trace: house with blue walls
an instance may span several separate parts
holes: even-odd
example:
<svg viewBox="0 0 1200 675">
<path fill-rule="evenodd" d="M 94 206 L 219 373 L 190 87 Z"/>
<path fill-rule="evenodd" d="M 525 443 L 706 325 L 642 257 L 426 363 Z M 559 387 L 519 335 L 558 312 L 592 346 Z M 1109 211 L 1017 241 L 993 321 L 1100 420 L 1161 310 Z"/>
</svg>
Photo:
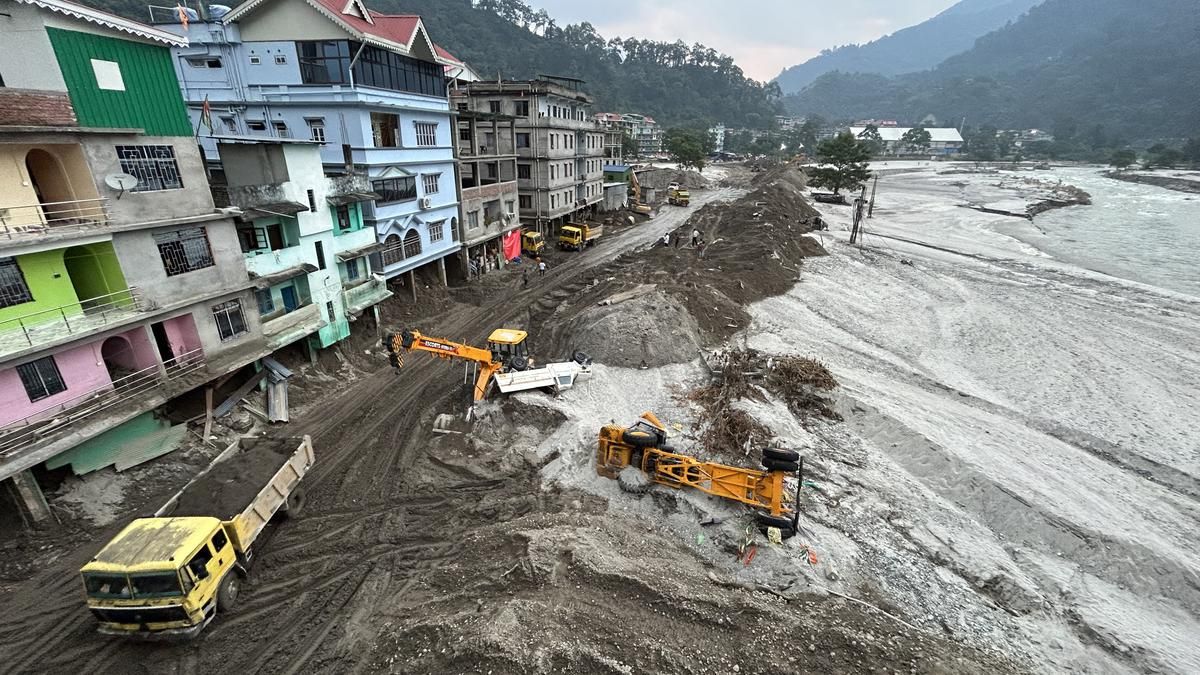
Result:
<svg viewBox="0 0 1200 675">
<path fill-rule="evenodd" d="M 213 5 L 189 21 L 167 27 L 189 37 L 189 45 L 171 50 L 180 85 L 208 161 L 217 163 L 216 136 L 310 139 L 320 144 L 322 165 L 329 176 L 363 173 L 377 199 L 363 204 L 364 217 L 382 246 L 377 255 L 378 269 L 388 280 L 403 276 L 402 282 L 415 288 L 414 271 L 427 265 L 445 281 L 445 258 L 458 251 L 458 205 L 454 154 L 455 130 L 447 97 L 446 74 L 465 66 L 432 41 L 418 15 L 386 15 L 368 9 L 360 0 L 250 0 L 232 11 Z"/>
</svg>

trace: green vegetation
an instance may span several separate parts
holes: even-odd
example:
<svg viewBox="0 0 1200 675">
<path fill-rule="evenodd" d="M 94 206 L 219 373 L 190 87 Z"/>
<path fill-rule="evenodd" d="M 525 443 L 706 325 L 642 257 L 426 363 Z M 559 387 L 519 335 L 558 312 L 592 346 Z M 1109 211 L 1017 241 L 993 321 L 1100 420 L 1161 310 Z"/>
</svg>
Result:
<svg viewBox="0 0 1200 675">
<path fill-rule="evenodd" d="M 1136 153 L 1131 150 L 1120 150 L 1113 153 L 1109 161 L 1109 164 L 1120 170 L 1125 169 L 1136 162 L 1137 158 Z"/>
<path fill-rule="evenodd" d="M 810 184 L 816 187 L 831 188 L 836 195 L 843 189 L 853 190 L 862 185 L 871 175 L 868 165 L 870 158 L 870 150 L 866 143 L 857 139 L 850 132 L 845 132 L 833 138 L 822 142 L 817 146 L 817 158 L 822 166 L 808 171 Z"/>
<path fill-rule="evenodd" d="M 866 127 L 859 135 L 859 139 L 866 144 L 872 156 L 877 156 L 882 153 L 884 146 L 882 137 L 876 125 L 872 124 Z"/>
<path fill-rule="evenodd" d="M 699 129 L 671 128 L 664 134 L 663 147 L 673 161 L 677 162 L 681 169 L 694 169 L 701 172 L 705 166 L 708 155 L 714 151 L 714 140 L 707 130 Z"/>
<path fill-rule="evenodd" d="M 901 138 L 901 143 L 909 152 L 916 153 L 922 153 L 927 152 L 932 142 L 931 134 L 924 127 L 914 127 L 905 133 Z"/>
<path fill-rule="evenodd" d="M 974 48 L 947 60 L 934 70 L 891 78 L 871 74 L 829 73 L 785 101 L 794 114 L 820 114 L 837 119 L 892 117 L 903 120 L 919 120 L 931 113 L 940 120 L 967 120 L 972 124 L 1014 129 L 1078 127 L 1068 134 L 1053 133 L 1058 147 L 1044 148 L 1045 154 L 1106 160 L 1118 142 L 1088 137 L 1096 127 L 1134 139 L 1161 139 L 1196 133 L 1200 112 L 1200 32 L 1196 30 L 1195 0 L 1047 0 L 1015 22 L 979 39 Z"/>
</svg>

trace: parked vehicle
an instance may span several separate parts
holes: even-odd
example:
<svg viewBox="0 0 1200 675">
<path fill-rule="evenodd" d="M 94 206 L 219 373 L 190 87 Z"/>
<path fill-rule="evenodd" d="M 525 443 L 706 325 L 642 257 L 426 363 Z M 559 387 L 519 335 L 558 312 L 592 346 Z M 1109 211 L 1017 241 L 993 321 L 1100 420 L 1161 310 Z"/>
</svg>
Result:
<svg viewBox="0 0 1200 675">
<path fill-rule="evenodd" d="M 587 246 L 593 245 L 603 232 L 603 226 L 578 223 L 574 223 L 563 226 L 560 230 L 558 245 L 560 249 L 580 251 Z"/>
<path fill-rule="evenodd" d="M 531 257 L 536 257 L 541 255 L 545 248 L 545 242 L 541 233 L 534 231 L 524 231 L 521 236 L 522 248 L 522 253 Z"/>
</svg>

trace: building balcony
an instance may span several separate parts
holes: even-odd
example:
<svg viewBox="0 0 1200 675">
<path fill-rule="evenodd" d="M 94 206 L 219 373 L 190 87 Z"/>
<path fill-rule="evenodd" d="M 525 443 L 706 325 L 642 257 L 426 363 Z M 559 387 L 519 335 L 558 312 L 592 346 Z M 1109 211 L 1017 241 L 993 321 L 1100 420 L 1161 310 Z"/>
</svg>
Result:
<svg viewBox="0 0 1200 675">
<path fill-rule="evenodd" d="M 62 342 L 67 339 L 84 337 L 89 334 L 121 325 L 136 319 L 150 309 L 147 302 L 142 299 L 135 287 L 107 295 L 85 299 L 75 303 L 38 311 L 0 321 L 0 360 L 28 350 Z"/>
<path fill-rule="evenodd" d="M 107 198 L 85 199 L 35 203 L 16 206 L 0 207 L 0 230 L 6 239 L 24 241 L 59 234 L 83 235 L 102 230 L 111 224 Z"/>
<path fill-rule="evenodd" d="M 283 310 L 261 317 L 263 334 L 269 346 L 273 348 L 280 348 L 319 331 L 325 325 L 320 313 L 319 307 L 311 301 L 291 311 Z"/>
<path fill-rule="evenodd" d="M 300 246 L 299 244 L 274 250 L 257 250 L 244 253 L 247 272 L 254 278 L 266 278 L 284 271 L 302 266 L 306 264 L 315 266 L 315 259 L 310 259 L 314 256 L 312 246 Z"/>
<path fill-rule="evenodd" d="M 382 278 L 370 277 L 369 279 L 355 286 L 347 287 L 343 292 L 343 299 L 347 314 L 355 315 L 393 295 Z"/>
</svg>

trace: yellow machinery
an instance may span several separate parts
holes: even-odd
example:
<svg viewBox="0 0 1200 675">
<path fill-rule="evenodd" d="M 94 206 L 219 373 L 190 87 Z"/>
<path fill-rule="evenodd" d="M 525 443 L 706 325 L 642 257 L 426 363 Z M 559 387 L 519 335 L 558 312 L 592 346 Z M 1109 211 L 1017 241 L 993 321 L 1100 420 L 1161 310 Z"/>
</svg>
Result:
<svg viewBox="0 0 1200 675">
<path fill-rule="evenodd" d="M 668 201 L 671 205 L 682 206 L 688 206 L 690 203 L 690 193 L 687 189 L 680 187 L 673 187 L 668 190 Z"/>
<path fill-rule="evenodd" d="M 289 444 L 295 440 L 259 441 L 263 447 L 239 454 L 223 453 L 151 518 L 136 518 L 80 569 L 88 608 L 99 621 L 98 631 L 104 634 L 149 639 L 184 639 L 196 636 L 219 612 L 228 612 L 235 606 L 251 554 L 251 546 L 277 511 L 296 516 L 303 505 L 303 493 L 297 486 L 313 464 L 314 454 L 310 438 L 305 435 L 298 448 Z M 262 465 L 263 458 L 279 467 L 264 484 L 248 485 L 246 490 L 229 490 L 230 484 L 262 473 L 246 467 Z M 213 505 L 213 494 L 247 494 L 244 502 Z M 241 509 L 234 513 L 209 512 L 223 508 Z"/>
<path fill-rule="evenodd" d="M 570 250 L 581 251 L 587 246 L 594 245 L 596 241 L 603 234 L 603 226 L 583 223 L 571 223 L 560 228 L 558 243 L 559 248 L 563 250 Z"/>
<path fill-rule="evenodd" d="M 403 352 L 424 351 L 444 359 L 462 359 L 476 363 L 479 369 L 473 391 L 474 401 L 486 399 L 493 377 L 503 370 L 525 371 L 533 364 L 529 357 L 526 343 L 527 333 L 521 330 L 500 328 L 493 331 L 488 339 L 488 349 L 483 349 L 452 341 L 428 337 L 415 330 L 405 330 L 388 336 L 383 343 L 389 353 L 392 365 L 397 368 L 403 366 Z"/>
<path fill-rule="evenodd" d="M 543 252 L 545 247 L 545 242 L 541 233 L 534 231 L 523 231 L 521 236 L 522 252 L 526 255 L 532 257 L 540 256 Z"/>
<path fill-rule="evenodd" d="M 637 467 L 653 482 L 675 488 L 691 488 L 722 498 L 740 502 L 758 509 L 757 519 L 761 528 L 778 528 L 785 538 L 794 536 L 797 522 L 790 515 L 794 511 L 784 504 L 785 493 L 784 478 L 788 473 L 798 473 L 800 456 L 795 451 L 771 448 L 764 449 L 762 462 L 766 470 L 744 468 L 703 461 L 675 452 L 667 443 L 666 429 L 654 414 L 647 412 L 632 426 L 606 425 L 600 430 L 595 469 L 601 475 L 615 480 L 624 468 L 631 466 Z"/>
<path fill-rule="evenodd" d="M 634 212 L 641 214 L 648 215 L 652 213 L 652 209 L 649 205 L 642 203 L 642 190 L 636 171 L 631 170 L 630 173 L 631 178 L 630 189 L 632 200 L 630 207 Z"/>
</svg>

